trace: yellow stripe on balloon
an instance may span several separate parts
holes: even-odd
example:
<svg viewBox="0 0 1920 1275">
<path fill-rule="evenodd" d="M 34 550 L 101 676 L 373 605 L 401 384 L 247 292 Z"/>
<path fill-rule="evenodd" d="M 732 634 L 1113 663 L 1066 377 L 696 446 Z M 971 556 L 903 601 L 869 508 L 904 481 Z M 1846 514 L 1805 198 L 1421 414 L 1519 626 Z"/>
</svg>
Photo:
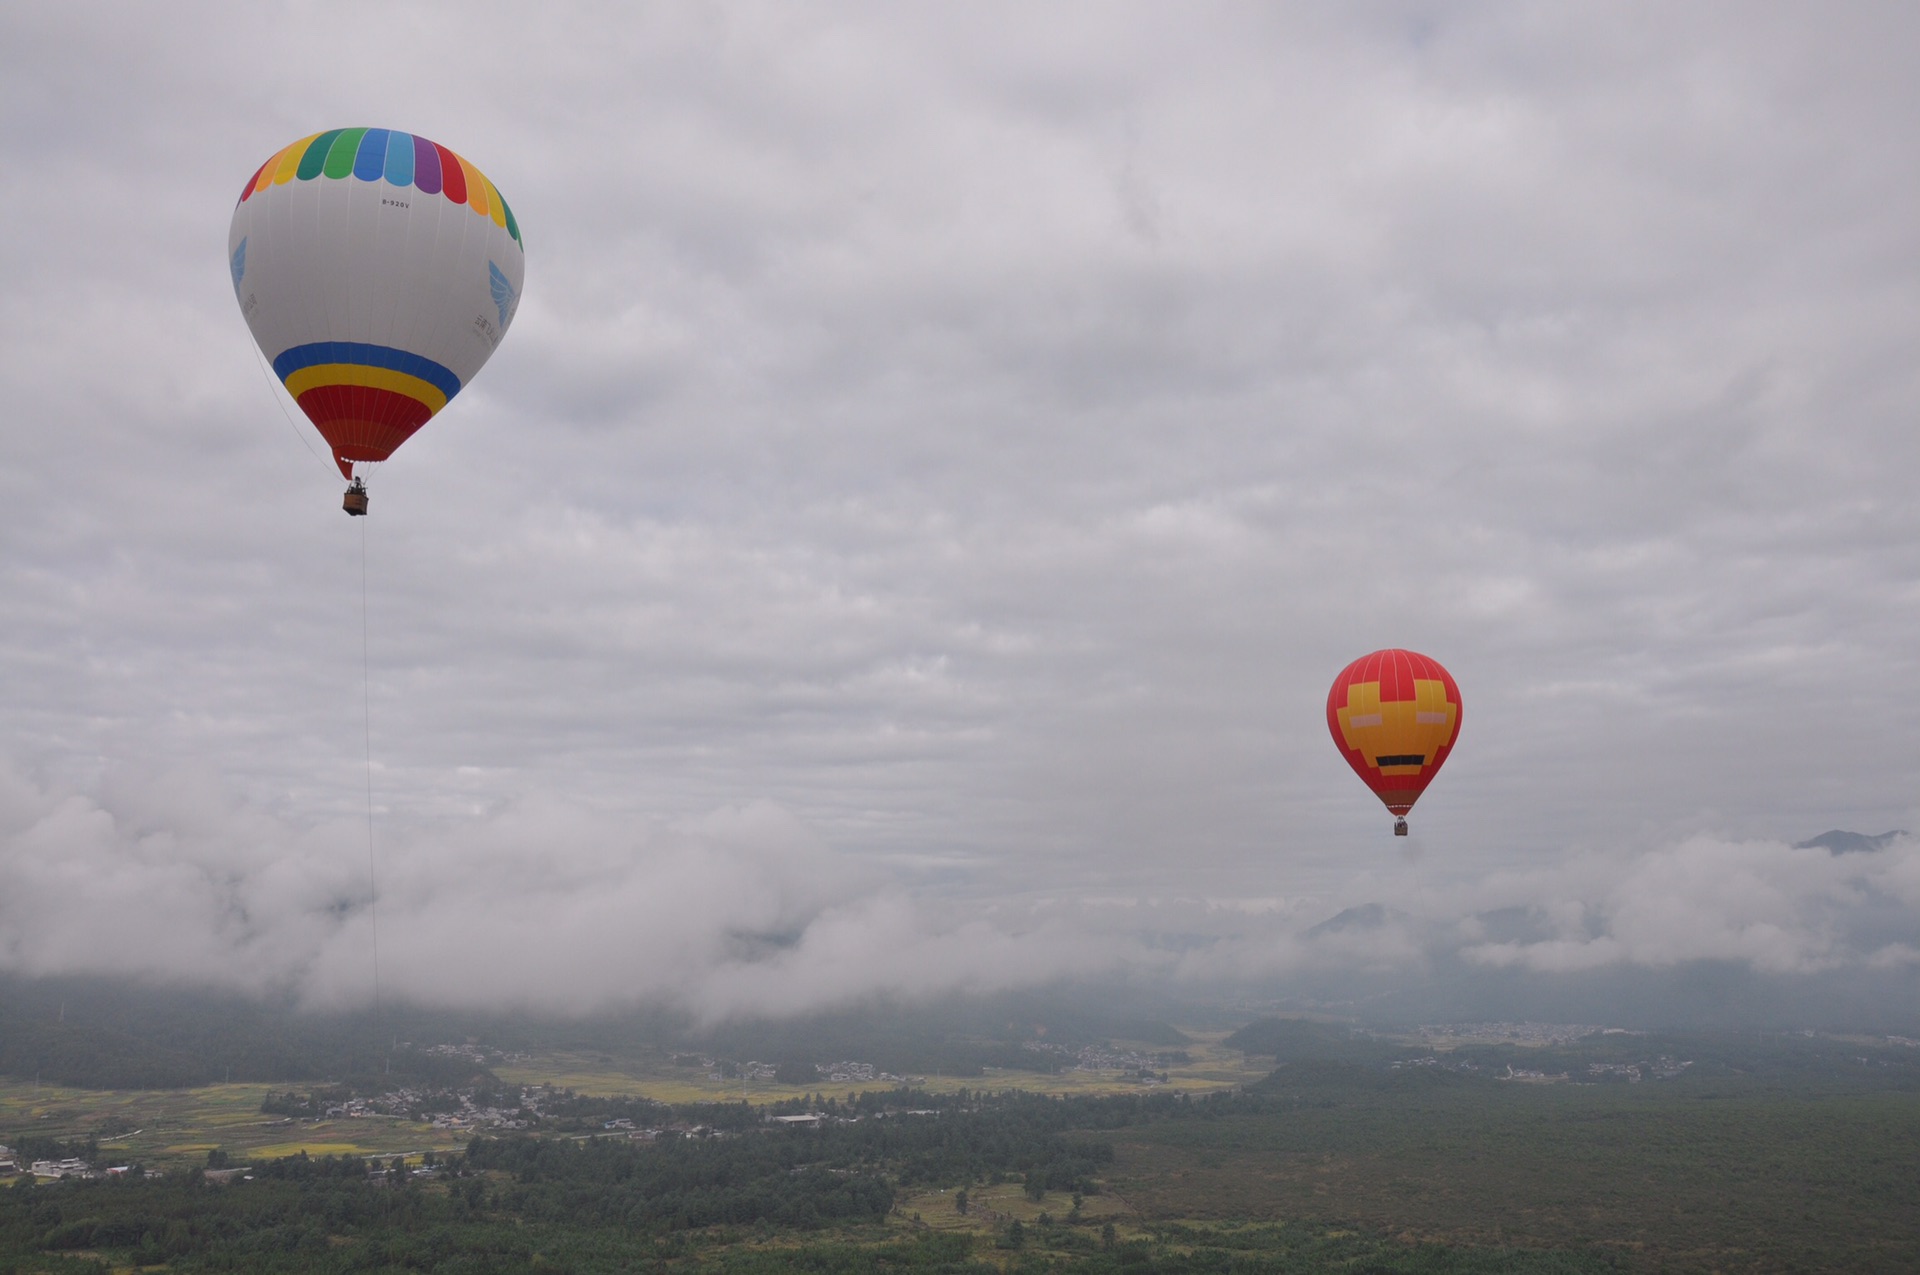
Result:
<svg viewBox="0 0 1920 1275">
<path fill-rule="evenodd" d="M 447 396 L 430 382 L 395 370 L 356 364 L 335 363 L 315 365 L 295 371 L 285 378 L 286 389 L 296 399 L 311 389 L 335 386 L 358 386 L 392 391 L 416 399 L 437 414 L 448 402 Z"/>
<path fill-rule="evenodd" d="M 282 186 L 295 178 L 300 162 L 308 147 L 320 134 L 316 133 L 300 140 L 287 148 L 281 155 L 274 167 L 271 183 Z"/>
<path fill-rule="evenodd" d="M 1457 723 L 1457 707 L 1448 701 L 1444 683 L 1430 679 L 1415 679 L 1415 709 L 1414 720 L 1417 725 L 1432 725 L 1444 727 L 1440 732 L 1422 732 L 1426 737 L 1433 740 L 1437 746 L 1451 745 Z"/>
<path fill-rule="evenodd" d="M 503 229 L 506 227 L 506 208 L 498 193 L 497 189 L 490 180 L 486 182 L 490 204 L 490 215 L 495 225 Z"/>
<path fill-rule="evenodd" d="M 488 184 L 487 179 L 471 164 L 461 158 L 461 163 L 465 174 L 469 206 L 474 212 L 484 215 L 489 211 L 487 188 Z"/>
<path fill-rule="evenodd" d="M 271 185 L 280 165 L 285 160 L 286 156 L 296 150 L 297 144 L 276 153 L 262 166 L 255 179 L 251 193 L 258 193 Z"/>
<path fill-rule="evenodd" d="M 1345 747 L 1358 750 L 1361 746 L 1353 733 L 1356 728 L 1381 726 L 1384 720 L 1379 699 L 1379 686 L 1377 682 L 1351 683 L 1347 689 L 1348 703 L 1336 711 Z"/>
</svg>

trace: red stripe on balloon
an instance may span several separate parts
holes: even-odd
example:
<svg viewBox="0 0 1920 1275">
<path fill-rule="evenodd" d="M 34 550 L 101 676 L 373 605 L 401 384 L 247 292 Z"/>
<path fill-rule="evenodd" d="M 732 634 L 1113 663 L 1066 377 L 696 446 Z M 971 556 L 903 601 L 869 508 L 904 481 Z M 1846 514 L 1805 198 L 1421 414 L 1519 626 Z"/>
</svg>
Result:
<svg viewBox="0 0 1920 1275">
<path fill-rule="evenodd" d="M 299 396 L 298 403 L 339 457 L 352 461 L 375 462 L 384 460 L 433 416 L 432 410 L 424 403 L 403 393 L 363 386 L 324 386 L 311 389 Z"/>
<path fill-rule="evenodd" d="M 458 157 L 446 148 L 435 143 L 435 148 L 439 156 L 443 192 L 448 200 L 459 205 L 468 202 L 465 171 Z"/>
<path fill-rule="evenodd" d="M 280 157 L 276 154 L 258 168 L 245 186 L 238 202 L 245 202 L 253 192 L 260 176 L 269 163 Z"/>
</svg>

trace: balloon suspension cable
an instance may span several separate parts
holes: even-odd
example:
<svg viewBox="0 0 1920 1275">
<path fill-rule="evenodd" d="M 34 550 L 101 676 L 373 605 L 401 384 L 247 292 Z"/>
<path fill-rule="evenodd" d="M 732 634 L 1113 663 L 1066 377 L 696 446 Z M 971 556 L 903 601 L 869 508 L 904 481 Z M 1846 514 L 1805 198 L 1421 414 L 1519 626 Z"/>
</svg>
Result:
<svg viewBox="0 0 1920 1275">
<path fill-rule="evenodd" d="M 374 990 L 374 1012 L 376 1033 L 382 1032 L 382 1009 L 378 941 L 377 908 L 378 886 L 374 830 L 373 765 L 371 750 L 370 679 L 370 664 L 368 634 L 368 607 L 366 525 L 362 522 L 361 549 L 363 688 L 363 732 L 366 762 L 367 835 L 370 892 L 369 909 L 372 936 L 371 949 Z"/>
<path fill-rule="evenodd" d="M 282 388 L 260 352 L 256 347 L 255 356 L 268 386 L 270 396 L 286 421 L 292 433 L 310 455 L 331 474 L 334 470 L 334 466 L 314 450 L 306 434 L 287 410 L 280 394 L 274 391 L 278 388 Z"/>
</svg>

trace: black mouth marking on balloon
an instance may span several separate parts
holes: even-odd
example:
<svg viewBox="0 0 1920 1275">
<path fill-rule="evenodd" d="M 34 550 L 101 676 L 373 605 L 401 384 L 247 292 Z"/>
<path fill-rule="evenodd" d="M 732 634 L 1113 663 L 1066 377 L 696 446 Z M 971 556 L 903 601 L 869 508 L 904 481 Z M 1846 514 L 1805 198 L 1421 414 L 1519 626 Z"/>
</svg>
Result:
<svg viewBox="0 0 1920 1275">
<path fill-rule="evenodd" d="M 1376 758 L 1376 765 L 1380 767 L 1399 766 L 1411 766 L 1424 765 L 1426 760 L 1425 754 L 1412 754 L 1408 755 L 1386 755 Z"/>
</svg>

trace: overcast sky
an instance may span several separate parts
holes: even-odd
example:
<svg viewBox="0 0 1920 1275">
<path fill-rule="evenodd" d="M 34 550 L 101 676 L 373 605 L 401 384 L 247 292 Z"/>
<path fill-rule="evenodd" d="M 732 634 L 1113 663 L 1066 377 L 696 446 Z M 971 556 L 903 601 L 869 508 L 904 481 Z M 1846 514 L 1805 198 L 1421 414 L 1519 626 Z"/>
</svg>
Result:
<svg viewBox="0 0 1920 1275">
<path fill-rule="evenodd" d="M 364 911 L 369 737 L 384 943 L 413 991 L 471 1001 L 583 979 L 582 1001 L 672 989 L 743 1007 L 1157 963 L 1141 932 L 1186 927 L 1229 938 L 1235 974 L 1284 972 L 1296 929 L 1368 900 L 1447 915 L 1521 904 L 1565 922 L 1554 944 L 1485 955 L 1550 969 L 1721 955 L 1768 971 L 1920 960 L 1920 856 L 1787 850 L 1823 829 L 1920 827 L 1920 434 L 1919 11 L 1899 4 L 223 5 L 11 5 L 0 18 L 0 382 L 6 394 L 0 535 L 0 968 L 131 968 L 355 994 Z M 239 185 L 275 150 L 316 130 L 358 123 L 414 131 L 472 159 L 510 200 L 527 244 L 525 297 L 510 335 L 470 389 L 379 472 L 367 520 L 341 514 L 337 473 L 259 360 L 235 304 L 223 246 Z M 1460 743 L 1401 841 L 1326 737 L 1326 688 L 1349 659 L 1386 645 L 1420 649 L 1453 671 L 1466 704 Z M 571 952 L 516 986 L 511 943 L 495 966 L 448 963 L 435 940 L 481 923 Z M 101 933 L 142 935 L 141 955 L 101 955 Z M 362 717 L 362 536 L 371 676 Z M 778 960 L 741 948 L 740 935 L 778 935 Z"/>
</svg>

